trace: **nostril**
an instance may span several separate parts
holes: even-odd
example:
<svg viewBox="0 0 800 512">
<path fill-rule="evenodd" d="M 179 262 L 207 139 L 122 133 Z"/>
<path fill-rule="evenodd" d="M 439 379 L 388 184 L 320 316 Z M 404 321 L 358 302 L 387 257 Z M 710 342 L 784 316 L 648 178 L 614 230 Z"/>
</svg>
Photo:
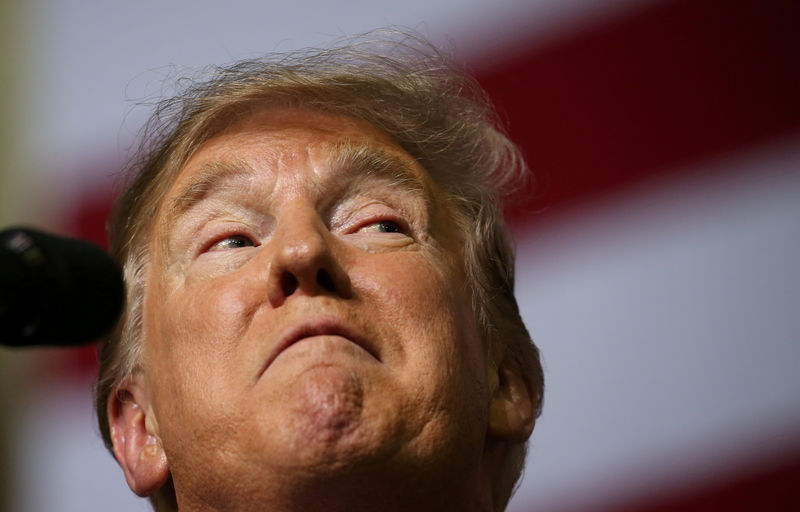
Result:
<svg viewBox="0 0 800 512">
<path fill-rule="evenodd" d="M 296 290 L 298 286 L 298 280 L 292 273 L 286 272 L 281 276 L 281 286 L 285 297 L 292 295 Z"/>
<path fill-rule="evenodd" d="M 317 272 L 316 279 L 319 286 L 323 289 L 329 292 L 336 292 L 336 286 L 333 280 L 328 272 L 323 269 L 319 269 Z"/>
</svg>

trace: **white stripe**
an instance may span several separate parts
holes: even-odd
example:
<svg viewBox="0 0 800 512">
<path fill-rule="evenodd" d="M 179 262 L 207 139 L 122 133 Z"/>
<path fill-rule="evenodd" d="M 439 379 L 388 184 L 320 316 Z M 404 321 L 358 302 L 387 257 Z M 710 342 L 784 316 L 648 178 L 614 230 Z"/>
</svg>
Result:
<svg viewBox="0 0 800 512">
<path fill-rule="evenodd" d="M 547 388 L 543 418 L 535 431 L 525 479 L 513 510 L 526 512 L 533 504 L 586 505 L 619 495 L 672 485 L 694 483 L 739 461 L 772 453 L 800 439 L 800 334 L 800 138 L 696 171 L 712 175 L 693 179 L 690 172 L 677 181 L 654 183 L 585 208 L 561 219 L 544 232 L 523 234 L 519 247 L 518 294 L 523 314 L 545 357 Z"/>
</svg>

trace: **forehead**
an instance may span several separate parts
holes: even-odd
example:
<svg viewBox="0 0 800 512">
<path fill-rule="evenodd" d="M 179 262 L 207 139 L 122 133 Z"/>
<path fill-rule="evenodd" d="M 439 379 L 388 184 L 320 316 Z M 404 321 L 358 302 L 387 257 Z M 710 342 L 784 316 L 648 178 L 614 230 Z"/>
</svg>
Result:
<svg viewBox="0 0 800 512">
<path fill-rule="evenodd" d="M 180 171 L 172 186 L 173 191 L 200 171 L 208 161 L 232 162 L 246 160 L 250 165 L 264 163 L 269 167 L 274 165 L 275 161 L 312 160 L 319 164 L 327 163 L 326 158 L 334 157 L 333 152 L 345 143 L 352 147 L 368 148 L 374 152 L 392 156 L 406 161 L 409 166 L 418 168 L 418 174 L 427 175 L 410 155 L 401 149 L 390 136 L 368 122 L 355 118 L 303 109 L 287 108 L 272 108 L 255 112 L 234 123 L 199 146 Z"/>
<path fill-rule="evenodd" d="M 416 194 L 437 211 L 442 198 L 435 182 L 423 167 L 387 134 L 370 123 L 356 118 L 296 108 L 270 108 L 257 111 L 243 117 L 201 144 L 180 170 L 161 203 L 157 217 L 160 231 L 167 230 L 183 212 L 213 191 L 233 186 L 243 194 L 256 185 L 261 197 L 276 186 L 277 180 L 281 180 L 283 192 L 304 190 L 322 196 L 357 184 L 360 179 L 380 178 Z"/>
</svg>

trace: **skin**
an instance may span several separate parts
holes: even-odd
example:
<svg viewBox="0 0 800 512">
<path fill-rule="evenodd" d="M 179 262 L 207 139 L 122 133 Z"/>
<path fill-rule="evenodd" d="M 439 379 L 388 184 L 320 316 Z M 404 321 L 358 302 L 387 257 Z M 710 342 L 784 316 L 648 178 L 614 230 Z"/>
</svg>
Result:
<svg viewBox="0 0 800 512">
<path fill-rule="evenodd" d="M 460 264 L 462 247 L 438 187 L 424 169 L 384 133 L 361 120 L 295 109 L 274 109 L 253 113 L 203 144 L 185 165 L 163 201 L 150 244 L 151 260 L 144 303 L 144 370 L 125 382 L 108 407 L 114 448 L 131 488 L 142 496 L 156 491 L 171 475 L 181 510 L 317 510 L 491 510 L 491 470 L 498 457 L 487 435 L 496 430 L 507 437 L 526 437 L 533 425 L 516 425 L 500 380 L 479 336 Z M 389 162 L 385 173 L 377 162 Z"/>
</svg>

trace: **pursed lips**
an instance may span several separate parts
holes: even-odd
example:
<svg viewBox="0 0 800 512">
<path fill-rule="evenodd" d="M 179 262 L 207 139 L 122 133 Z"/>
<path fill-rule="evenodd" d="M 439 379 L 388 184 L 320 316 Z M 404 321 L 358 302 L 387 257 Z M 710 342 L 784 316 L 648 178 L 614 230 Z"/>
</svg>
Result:
<svg viewBox="0 0 800 512">
<path fill-rule="evenodd" d="M 360 347 L 379 362 L 381 362 L 379 357 L 363 336 L 340 319 L 333 317 L 319 317 L 300 322 L 288 328 L 279 336 L 278 341 L 271 352 L 261 373 L 263 374 L 281 353 L 294 344 L 304 339 L 317 336 L 338 336 L 344 338 Z"/>
</svg>

